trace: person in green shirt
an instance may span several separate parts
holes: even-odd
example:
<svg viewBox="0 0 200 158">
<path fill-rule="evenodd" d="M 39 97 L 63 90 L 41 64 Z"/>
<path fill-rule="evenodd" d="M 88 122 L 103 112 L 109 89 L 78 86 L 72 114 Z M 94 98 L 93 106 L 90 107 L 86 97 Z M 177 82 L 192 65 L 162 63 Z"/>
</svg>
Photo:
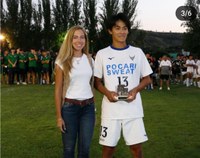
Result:
<svg viewBox="0 0 200 158">
<path fill-rule="evenodd" d="M 16 68 L 16 66 L 18 58 L 16 52 L 15 54 L 15 50 L 13 47 L 11 50 L 11 53 L 8 54 L 8 73 L 9 83 L 10 85 L 14 84 L 14 80 Z"/>
<path fill-rule="evenodd" d="M 41 60 L 42 66 L 42 74 L 43 84 L 49 84 L 49 67 L 50 57 L 51 56 L 47 55 L 47 51 L 43 50 L 45 51 L 42 51 L 42 56 Z"/>
<path fill-rule="evenodd" d="M 36 68 L 37 70 L 36 75 L 37 73 L 36 77 L 37 79 L 37 83 L 41 85 L 42 85 L 42 65 L 41 61 L 42 57 L 42 53 L 41 50 L 38 50 L 37 54 L 38 58 L 37 63 L 37 68 Z"/>
<path fill-rule="evenodd" d="M 20 79 L 22 80 L 22 84 L 26 85 L 27 84 L 26 81 L 26 67 L 27 57 L 22 49 L 19 50 L 18 59 L 18 64 Z"/>
<path fill-rule="evenodd" d="M 28 83 L 30 83 L 35 84 L 36 76 L 36 71 L 38 56 L 37 58 L 37 53 L 35 49 L 31 49 L 31 52 L 28 53 L 28 58 L 29 62 L 28 67 Z M 32 82 L 31 82 L 30 78 L 31 79 L 32 76 Z"/>
<path fill-rule="evenodd" d="M 16 77 L 17 85 L 21 84 L 20 83 L 20 79 L 19 70 L 19 60 L 18 60 L 20 49 L 19 47 L 16 51 L 17 59 L 17 61 L 15 69 L 15 79 Z"/>
<path fill-rule="evenodd" d="M 2 71 L 2 83 L 8 84 L 8 52 L 9 54 L 8 50 L 6 50 L 3 52 L 2 59 L 2 64 L 1 62 L 2 66 L 1 64 L 3 70 Z"/>
</svg>

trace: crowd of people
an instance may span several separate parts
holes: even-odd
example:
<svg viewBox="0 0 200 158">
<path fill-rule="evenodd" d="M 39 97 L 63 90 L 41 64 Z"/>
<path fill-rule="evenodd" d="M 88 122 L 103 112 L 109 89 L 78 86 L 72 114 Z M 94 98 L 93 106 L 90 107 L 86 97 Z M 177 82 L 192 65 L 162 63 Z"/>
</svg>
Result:
<svg viewBox="0 0 200 158">
<path fill-rule="evenodd" d="M 155 87 L 159 87 L 159 91 L 163 89 L 163 82 L 166 82 L 166 86 L 167 90 L 170 90 L 170 84 L 182 84 L 186 86 L 187 87 L 192 86 L 199 87 L 200 89 L 200 61 L 199 57 L 193 57 L 193 55 L 185 56 L 181 54 L 178 54 L 175 59 L 172 58 L 166 55 L 164 55 L 158 59 L 157 59 L 150 54 L 151 53 L 146 53 L 146 56 L 150 64 L 153 71 L 151 75 L 152 83 L 145 88 L 149 90 L 155 89 Z"/>
<path fill-rule="evenodd" d="M 53 72 L 54 68 L 54 64 L 57 54 L 57 52 L 53 52 L 46 50 L 41 50 L 37 51 L 33 48 L 28 51 L 24 51 L 24 50 L 20 48 L 16 49 L 14 48 L 9 49 L 11 50 L 3 50 L 3 52 L 1 52 L 1 83 L 3 84 L 7 84 L 11 85 L 16 84 L 18 85 L 21 84 L 25 85 L 30 84 L 49 84 L 54 83 L 54 74 Z"/>
<path fill-rule="evenodd" d="M 1 54 L 1 83 L 4 84 L 17 84 L 17 85 L 21 84 L 25 85 L 30 84 L 38 84 L 42 85 L 47 84 L 55 84 L 54 79 L 54 70 L 55 62 L 58 52 L 53 52 L 46 50 L 40 50 L 36 51 L 33 47 L 30 51 L 25 51 L 19 48 L 17 49 L 12 48 L 9 50 L 4 50 Z M 199 57 L 194 57 L 191 55 L 185 56 L 179 53 L 175 59 L 170 57 L 171 56 L 164 55 L 158 59 L 157 59 L 152 55 L 150 53 L 146 53 L 146 56 L 153 71 L 154 72 L 150 75 L 153 82 L 146 87 L 147 90 L 152 90 L 158 87 L 162 91 L 163 87 L 165 81 L 167 90 L 170 90 L 170 84 L 182 84 L 187 87 L 191 86 L 200 87 L 200 61 Z M 95 54 L 92 54 L 92 56 L 95 60 Z"/>
</svg>

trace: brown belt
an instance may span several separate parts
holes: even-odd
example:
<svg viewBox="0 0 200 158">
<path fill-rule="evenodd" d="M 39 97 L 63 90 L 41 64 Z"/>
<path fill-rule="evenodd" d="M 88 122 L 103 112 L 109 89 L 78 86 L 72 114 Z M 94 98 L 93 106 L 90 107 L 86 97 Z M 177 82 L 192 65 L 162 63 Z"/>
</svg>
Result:
<svg viewBox="0 0 200 158">
<path fill-rule="evenodd" d="M 94 98 L 92 96 L 92 98 L 84 100 L 79 100 L 73 99 L 65 98 L 65 102 L 71 103 L 75 105 L 85 106 L 86 105 L 90 104 L 94 102 Z"/>
</svg>

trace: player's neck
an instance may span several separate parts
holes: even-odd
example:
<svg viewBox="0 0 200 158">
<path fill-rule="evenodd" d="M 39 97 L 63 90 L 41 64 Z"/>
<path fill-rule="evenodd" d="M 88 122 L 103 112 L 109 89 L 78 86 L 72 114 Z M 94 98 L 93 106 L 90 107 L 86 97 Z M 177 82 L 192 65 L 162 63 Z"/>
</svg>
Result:
<svg viewBox="0 0 200 158">
<path fill-rule="evenodd" d="M 127 46 L 126 42 L 119 42 L 113 41 L 112 44 L 113 47 L 116 48 L 125 48 Z"/>
</svg>

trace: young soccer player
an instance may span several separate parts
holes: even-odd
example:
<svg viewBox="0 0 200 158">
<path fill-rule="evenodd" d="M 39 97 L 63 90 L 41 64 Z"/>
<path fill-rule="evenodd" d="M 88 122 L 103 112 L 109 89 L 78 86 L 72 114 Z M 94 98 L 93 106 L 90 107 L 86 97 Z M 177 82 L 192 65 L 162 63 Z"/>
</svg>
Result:
<svg viewBox="0 0 200 158">
<path fill-rule="evenodd" d="M 127 44 L 126 41 L 129 32 L 131 28 L 130 23 L 126 15 L 122 13 L 118 13 L 110 18 L 107 28 L 109 33 L 112 37 L 112 44 L 109 46 L 99 51 L 98 52 L 95 59 L 95 68 L 94 72 L 95 80 L 95 88 L 105 95 L 102 102 L 101 131 L 99 143 L 103 145 L 103 149 L 102 158 L 112 158 L 115 148 L 120 138 L 122 132 L 126 143 L 130 148 L 132 155 L 136 158 L 142 158 L 142 143 L 148 140 L 143 122 L 143 109 L 140 95 L 140 91 L 146 86 L 152 82 L 149 76 L 152 72 L 152 70 L 142 50 Z M 117 89 L 122 91 L 118 92 L 117 93 Z M 122 96 L 117 95 L 122 93 Z M 120 98 L 121 96 L 122 100 L 119 100 Z"/>
<path fill-rule="evenodd" d="M 191 55 L 189 55 L 189 59 L 187 61 L 186 59 L 187 73 L 186 86 L 189 87 L 191 85 L 194 71 L 195 67 L 195 63 L 193 59 L 193 56 Z"/>
</svg>

